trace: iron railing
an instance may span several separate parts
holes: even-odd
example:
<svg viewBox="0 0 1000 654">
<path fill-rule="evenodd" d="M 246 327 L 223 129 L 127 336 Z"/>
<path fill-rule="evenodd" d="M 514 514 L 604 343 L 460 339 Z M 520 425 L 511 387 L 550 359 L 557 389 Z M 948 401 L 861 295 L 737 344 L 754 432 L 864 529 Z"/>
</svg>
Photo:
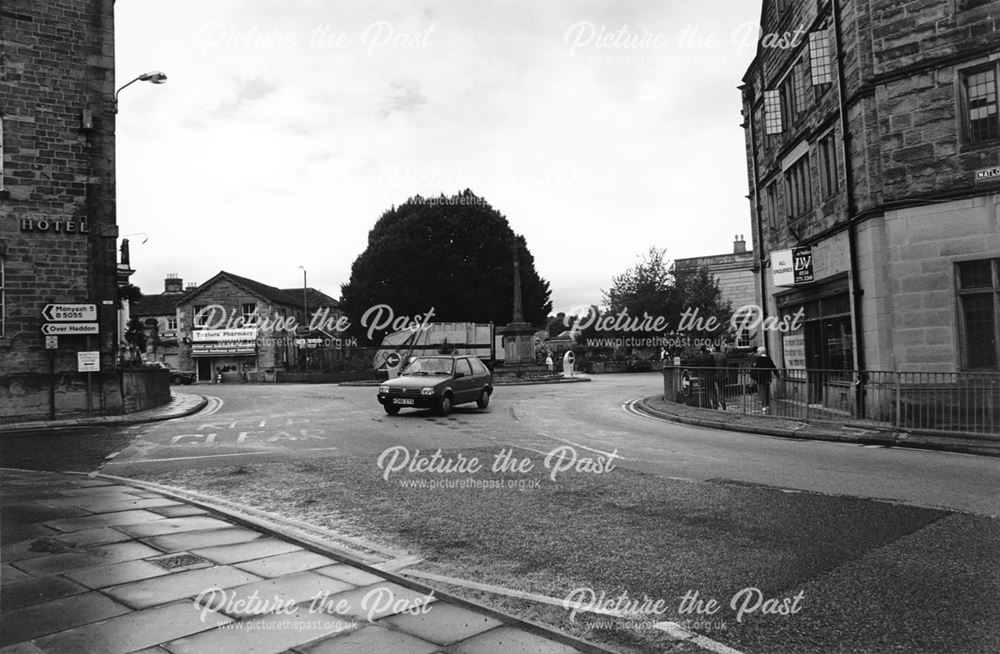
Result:
<svg viewBox="0 0 1000 654">
<path fill-rule="evenodd" d="M 760 373 L 749 368 L 706 368 L 678 366 L 665 368 L 665 399 L 692 405 L 738 413 L 770 415 L 808 422 L 833 422 L 912 431 L 926 431 L 992 435 L 1000 435 L 1000 374 L 873 371 L 785 369 L 778 369 L 769 385 L 767 398 L 763 393 Z"/>
</svg>

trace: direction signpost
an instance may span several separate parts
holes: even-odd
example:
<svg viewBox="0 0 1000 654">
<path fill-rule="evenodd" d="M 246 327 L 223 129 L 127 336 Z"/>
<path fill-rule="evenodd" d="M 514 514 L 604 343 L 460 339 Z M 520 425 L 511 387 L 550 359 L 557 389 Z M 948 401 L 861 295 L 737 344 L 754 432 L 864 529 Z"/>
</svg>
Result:
<svg viewBox="0 0 1000 654">
<path fill-rule="evenodd" d="M 41 327 L 49 357 L 50 386 L 49 391 L 49 410 L 50 418 L 55 418 L 55 356 L 58 345 L 58 336 L 91 335 L 100 333 L 99 329 L 97 305 L 92 303 L 52 303 L 45 305 L 41 312 L 42 318 L 47 321 Z M 87 412 L 91 415 L 93 410 L 92 397 L 92 372 L 100 370 L 100 352 L 90 350 L 78 353 L 78 371 L 87 373 Z"/>
<path fill-rule="evenodd" d="M 47 336 L 54 335 L 74 335 L 99 334 L 98 322 L 92 323 L 46 323 L 42 325 L 42 333 Z"/>
<path fill-rule="evenodd" d="M 97 309 L 96 304 L 47 304 L 42 311 L 42 317 L 49 322 L 86 322 L 97 321 Z"/>
</svg>

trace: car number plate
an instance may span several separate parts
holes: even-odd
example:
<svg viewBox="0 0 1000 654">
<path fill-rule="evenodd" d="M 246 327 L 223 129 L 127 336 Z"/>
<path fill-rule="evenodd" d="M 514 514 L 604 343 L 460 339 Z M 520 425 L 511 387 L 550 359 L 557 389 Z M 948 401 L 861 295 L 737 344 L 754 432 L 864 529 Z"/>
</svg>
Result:
<svg viewBox="0 0 1000 654">
<path fill-rule="evenodd" d="M 414 405 L 414 399 L 410 398 L 393 398 L 393 404 L 400 405 Z"/>
</svg>

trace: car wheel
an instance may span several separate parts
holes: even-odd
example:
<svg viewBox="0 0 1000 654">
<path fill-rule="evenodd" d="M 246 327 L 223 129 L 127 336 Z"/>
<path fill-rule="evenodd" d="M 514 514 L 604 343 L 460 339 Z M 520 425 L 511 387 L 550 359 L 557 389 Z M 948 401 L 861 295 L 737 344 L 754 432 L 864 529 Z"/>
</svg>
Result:
<svg viewBox="0 0 1000 654">
<path fill-rule="evenodd" d="M 170 383 L 174 385 L 176 385 L 180 384 L 182 380 L 180 376 L 178 375 L 172 375 L 170 379 Z"/>
<path fill-rule="evenodd" d="M 400 407 L 390 404 L 384 404 L 383 407 L 386 413 L 391 416 L 397 415 L 400 411 Z"/>
<path fill-rule="evenodd" d="M 445 393 L 438 402 L 437 410 L 440 415 L 444 416 L 448 415 L 451 411 L 453 403 L 452 395 L 449 393 Z"/>
<path fill-rule="evenodd" d="M 484 388 L 477 402 L 477 407 L 480 409 L 484 409 L 488 407 L 490 399 L 490 393 L 488 388 Z"/>
</svg>

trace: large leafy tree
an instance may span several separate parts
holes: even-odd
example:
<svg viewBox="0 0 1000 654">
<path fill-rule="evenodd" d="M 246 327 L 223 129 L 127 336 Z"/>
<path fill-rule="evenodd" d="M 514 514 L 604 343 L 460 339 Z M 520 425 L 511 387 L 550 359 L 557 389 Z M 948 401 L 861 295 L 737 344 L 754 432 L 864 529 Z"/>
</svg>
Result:
<svg viewBox="0 0 1000 654">
<path fill-rule="evenodd" d="M 370 231 L 367 248 L 354 262 L 350 281 L 341 288 L 343 307 L 355 328 L 360 327 L 362 317 L 369 308 L 382 304 L 388 305 L 396 316 L 418 316 L 434 309 L 433 321 L 446 322 L 492 322 L 500 326 L 511 322 L 513 315 L 513 257 L 516 250 L 519 260 L 524 320 L 535 325 L 544 325 L 551 306 L 549 283 L 539 276 L 524 237 L 514 234 L 505 216 L 467 189 L 456 196 L 425 199 L 417 196 L 385 212 Z M 387 330 L 381 330 L 372 337 L 377 341 Z"/>
<path fill-rule="evenodd" d="M 676 298 L 673 292 L 673 277 L 665 256 L 665 250 L 651 247 L 641 259 L 639 263 L 612 279 L 611 289 L 603 292 L 605 304 L 611 313 L 617 314 L 626 309 L 629 315 L 642 317 L 645 312 L 655 316 L 669 316 L 674 313 Z"/>
<path fill-rule="evenodd" d="M 625 310 L 628 317 L 641 319 L 647 314 L 653 318 L 663 317 L 670 331 L 678 330 L 684 312 L 702 319 L 701 326 L 710 318 L 715 318 L 716 329 L 708 330 L 694 328 L 691 324 L 685 325 L 685 333 L 692 336 L 705 337 L 722 337 L 726 335 L 732 311 L 729 302 L 723 301 L 717 280 L 706 267 L 678 270 L 676 266 L 669 263 L 664 250 L 651 247 L 638 263 L 613 279 L 611 288 L 604 292 L 604 302 L 607 307 L 606 315 L 618 316 Z"/>
</svg>

